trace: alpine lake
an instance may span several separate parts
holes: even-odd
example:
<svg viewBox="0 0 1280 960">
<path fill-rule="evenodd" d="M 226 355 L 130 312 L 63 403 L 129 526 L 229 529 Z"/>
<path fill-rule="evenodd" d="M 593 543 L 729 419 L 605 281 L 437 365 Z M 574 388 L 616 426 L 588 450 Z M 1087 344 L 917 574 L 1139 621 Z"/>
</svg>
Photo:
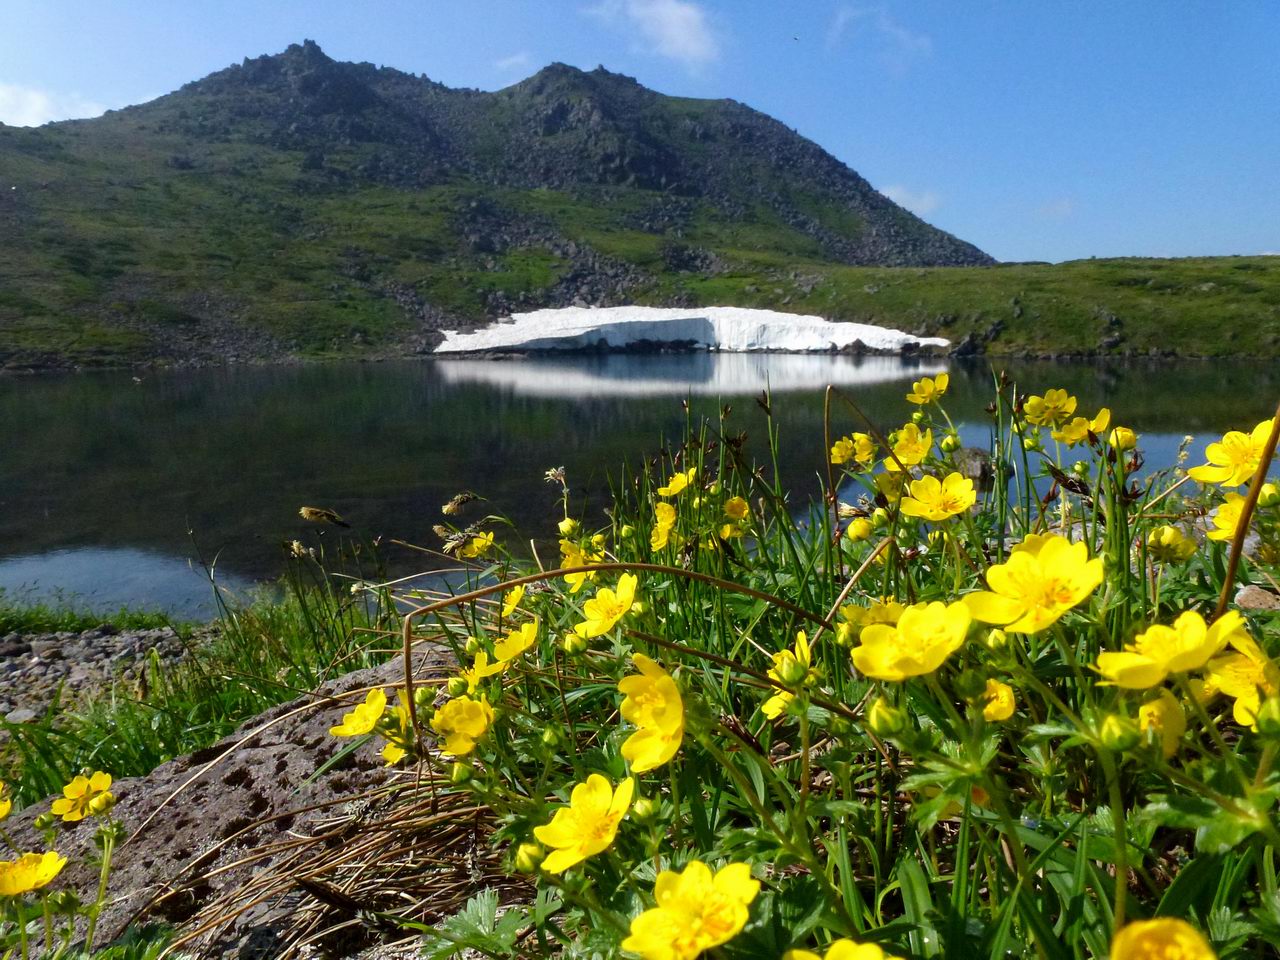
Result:
<svg viewBox="0 0 1280 960">
<path fill-rule="evenodd" d="M 383 565 L 391 576 L 435 569 L 448 562 L 392 541 L 438 549 L 441 506 L 461 491 L 473 491 L 487 502 L 471 504 L 462 522 L 500 512 L 516 524 L 498 536 L 517 553 L 527 553 L 532 538 L 544 560 L 554 560 L 560 489 L 543 478 L 548 468 L 565 467 L 573 506 L 588 528 L 602 524 L 611 482 L 682 436 L 686 423 L 731 407 L 725 433 L 746 433 L 746 456 L 764 464 L 770 459 L 762 394 L 768 388 L 780 440 L 779 470 L 798 511 L 815 496 L 824 466 L 823 393 L 829 382 L 851 397 L 881 431 L 895 428 L 915 410 L 904 398 L 913 379 L 948 371 L 951 379 L 944 404 L 967 446 L 989 446 L 994 372 L 1005 371 L 1025 394 L 1061 386 L 1079 397 L 1079 413 L 1091 417 L 1102 405 L 1139 433 L 1146 471 L 1172 466 L 1185 435 L 1193 435 L 1191 462 L 1201 462 L 1204 445 L 1229 429 L 1248 429 L 1270 414 L 1280 389 L 1280 369 L 1273 365 L 1199 361 L 1115 363 L 923 360 L 825 355 L 693 353 L 588 355 L 73 373 L 0 378 L 0 589 L 8 599 L 41 600 L 108 612 L 127 605 L 197 620 L 216 614 L 215 588 L 238 597 L 282 574 L 293 539 L 336 552 L 343 540 L 349 570 Z M 297 512 L 304 505 L 334 509 L 351 529 L 305 523 Z M 843 403 L 832 405 L 832 436 L 866 428 Z"/>
</svg>

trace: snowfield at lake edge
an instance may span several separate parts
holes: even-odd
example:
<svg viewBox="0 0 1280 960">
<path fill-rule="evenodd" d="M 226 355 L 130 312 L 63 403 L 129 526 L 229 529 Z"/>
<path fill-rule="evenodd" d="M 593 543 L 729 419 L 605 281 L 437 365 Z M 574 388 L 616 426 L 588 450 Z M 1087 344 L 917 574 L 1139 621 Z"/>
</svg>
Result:
<svg viewBox="0 0 1280 960">
<path fill-rule="evenodd" d="M 523 312 L 470 332 L 445 331 L 445 340 L 434 350 L 438 354 L 519 350 L 530 351 L 624 349 L 637 344 L 660 344 L 728 352 L 772 352 L 813 353 L 843 350 L 860 342 L 868 351 L 897 352 L 925 347 L 947 348 L 951 342 L 942 338 L 922 338 L 889 328 L 850 322 L 832 322 L 815 315 L 799 315 L 764 309 L 729 307 L 673 308 L 629 306 L 625 307 L 574 307 Z"/>
</svg>

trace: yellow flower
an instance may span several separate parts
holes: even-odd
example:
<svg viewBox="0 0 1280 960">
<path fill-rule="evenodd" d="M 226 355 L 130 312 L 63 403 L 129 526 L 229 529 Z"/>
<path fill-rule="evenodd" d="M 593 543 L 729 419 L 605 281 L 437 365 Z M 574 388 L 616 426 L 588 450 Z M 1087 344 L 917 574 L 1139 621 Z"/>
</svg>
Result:
<svg viewBox="0 0 1280 960">
<path fill-rule="evenodd" d="M 839 609 L 839 617 L 842 622 L 837 625 L 838 638 L 844 633 L 849 633 L 873 624 L 883 624 L 896 625 L 906 607 L 897 601 L 885 599 L 876 601 L 866 608 L 860 607 L 855 604 L 846 604 Z"/>
<path fill-rule="evenodd" d="M 1162 525 L 1151 532 L 1147 539 L 1148 551 L 1157 562 L 1166 564 L 1184 562 L 1195 553 L 1196 547 L 1194 541 L 1186 537 L 1178 527 L 1170 525 Z"/>
<path fill-rule="evenodd" d="M 12 796 L 9 788 L 7 784 L 0 782 L 0 821 L 6 819 L 9 815 L 12 809 Z"/>
<path fill-rule="evenodd" d="M 1147 689 L 1160 683 L 1171 673 L 1180 673 L 1201 668 L 1230 641 L 1234 634 L 1243 629 L 1243 617 L 1236 611 L 1228 611 L 1210 627 L 1196 611 L 1187 611 L 1180 615 L 1172 626 L 1154 625 L 1140 635 L 1123 652 L 1107 652 L 1099 654 L 1097 668 L 1109 682 L 1128 689 Z"/>
<path fill-rule="evenodd" d="M 1237 723 L 1256 729 L 1256 718 L 1262 699 L 1280 693 L 1280 670 L 1244 630 L 1232 633 L 1229 643 L 1237 652 L 1213 659 L 1208 663 L 1207 693 L 1221 692 L 1234 699 L 1233 716 Z"/>
<path fill-rule="evenodd" d="M 112 782 L 111 776 L 104 772 L 98 771 L 89 776 L 79 775 L 63 788 L 63 797 L 52 802 L 51 811 L 55 816 L 60 816 L 64 822 L 76 822 L 82 820 L 93 812 L 90 808 L 99 797 L 106 797 L 109 803 L 111 796 L 109 792 Z"/>
<path fill-rule="evenodd" d="M 1103 407 L 1092 420 L 1084 417 L 1075 417 L 1060 428 L 1051 430 L 1051 437 L 1058 442 L 1066 443 L 1068 447 L 1073 447 L 1087 440 L 1091 434 L 1096 437 L 1102 436 L 1110 423 L 1110 409 Z"/>
<path fill-rule="evenodd" d="M 662 871 L 656 881 L 654 891 L 655 907 L 645 911 L 631 921 L 629 936 L 621 944 L 623 950 L 637 954 L 646 960 L 691 960 L 705 951 L 728 942 L 744 928 L 748 920 L 749 906 L 759 892 L 760 883 L 751 877 L 750 865 L 743 863 L 730 863 L 712 874 L 711 869 L 699 860 L 688 862 L 683 872 Z"/>
<path fill-rule="evenodd" d="M 1242 515 L 1245 502 L 1245 497 L 1237 493 L 1227 493 L 1223 503 L 1219 505 L 1212 518 L 1215 529 L 1208 531 L 1206 535 L 1209 539 L 1221 541 L 1234 540 Z"/>
<path fill-rule="evenodd" d="M 536 618 L 529 622 L 525 623 L 515 630 L 508 633 L 507 637 L 494 643 L 494 654 L 498 661 L 503 662 L 511 661 L 532 647 L 536 644 L 539 628 L 539 622 Z"/>
<path fill-rule="evenodd" d="M 805 631 L 798 631 L 795 643 L 794 650 L 783 650 L 772 655 L 773 665 L 766 674 L 772 680 L 792 687 L 801 685 L 807 681 L 812 674 L 811 661 L 811 652 Z M 762 712 L 768 719 L 774 719 L 782 713 L 794 698 L 794 694 L 788 690 L 775 690 L 774 694 L 762 705 Z"/>
<path fill-rule="evenodd" d="M 445 756 L 462 756 L 471 752 L 480 738 L 486 733 L 494 718 L 494 711 L 483 697 L 477 700 L 466 695 L 449 700 L 436 710 L 431 720 L 431 728 L 446 739 L 440 753 Z"/>
<path fill-rule="evenodd" d="M 624 742 L 621 752 L 635 773 L 643 773 L 667 763 L 680 748 L 684 731 L 684 711 L 682 698 L 674 681 L 656 662 L 643 654 L 635 653 L 632 659 L 641 674 L 624 677 L 617 686 L 624 697 L 620 710 L 623 718 L 637 726 L 638 730 Z"/>
<path fill-rule="evenodd" d="M 468 694 L 474 692 L 483 680 L 503 672 L 507 666 L 506 658 L 501 657 L 490 663 L 487 651 L 481 650 L 476 653 L 471 668 L 459 670 L 459 676 L 466 681 Z M 534 626 L 535 636 L 537 627 L 535 622 Z"/>
<path fill-rule="evenodd" d="M 395 766 L 408 754 L 404 747 L 393 741 L 388 741 L 382 748 L 381 755 L 388 767 Z"/>
<path fill-rule="evenodd" d="M 1013 715 L 1015 708 L 1015 698 L 1013 689 L 1007 684 L 993 679 L 988 679 L 983 696 L 985 703 L 983 714 L 984 718 L 989 721 L 1003 721 L 1008 719 Z"/>
<path fill-rule="evenodd" d="M 588 567 L 601 561 L 605 556 L 603 535 L 596 535 L 592 537 L 590 549 L 585 550 L 572 540 L 561 539 L 559 544 L 562 557 L 562 566 L 566 568 L 581 567 Z M 578 573 L 566 574 L 565 579 L 571 586 L 571 593 L 577 593 L 587 581 L 594 581 L 597 574 L 591 570 L 584 570 Z"/>
<path fill-rule="evenodd" d="M 387 701 L 386 693 L 380 687 L 368 691 L 364 702 L 357 705 L 343 716 L 340 723 L 330 728 L 331 735 L 342 737 L 360 736 L 372 732 L 385 712 Z"/>
<path fill-rule="evenodd" d="M 1208 463 L 1188 470 L 1188 476 L 1203 484 L 1220 484 L 1224 486 L 1238 486 L 1249 482 L 1257 471 L 1274 421 L 1269 419 L 1256 425 L 1249 435 L 1239 431 L 1228 431 L 1220 441 L 1208 444 L 1205 452 Z"/>
<path fill-rule="evenodd" d="M 901 960 L 897 956 L 888 954 L 877 944 L 860 944 L 848 939 L 839 939 L 829 944 L 824 958 L 809 950 L 791 950 L 784 953 L 782 960 Z"/>
<path fill-rule="evenodd" d="M 865 466 L 869 466 L 875 458 L 876 447 L 872 438 L 867 433 L 854 433 L 836 441 L 830 452 L 830 459 L 833 464 L 839 465 L 851 461 L 856 461 Z"/>
<path fill-rule="evenodd" d="M 1217 956 L 1210 945 L 1201 934 L 1183 920 L 1170 917 L 1160 917 L 1155 919 L 1132 922 L 1115 934 L 1109 954 L 1110 960 L 1217 960 Z"/>
<path fill-rule="evenodd" d="M 655 505 L 655 524 L 651 532 L 650 549 L 657 550 L 665 548 L 669 541 L 670 533 L 676 522 L 677 516 L 675 508 L 671 504 L 660 502 Z"/>
<path fill-rule="evenodd" d="M 1169 690 L 1162 690 L 1159 696 L 1155 699 L 1143 704 L 1138 710 L 1138 724 L 1141 732 L 1159 740 L 1165 758 L 1173 756 L 1177 751 L 1179 744 L 1186 729 L 1185 715 L 1182 706 Z"/>
<path fill-rule="evenodd" d="M 1001 626 L 1008 632 L 1035 633 L 1048 627 L 1091 594 L 1103 579 L 1103 564 L 1101 558 L 1089 559 L 1086 544 L 1072 543 L 1057 534 L 1028 537 L 1021 549 L 1015 548 L 1006 562 L 989 568 L 986 579 L 992 591 L 972 593 L 963 598 L 976 620 Z"/>
<path fill-rule="evenodd" d="M 892 448 L 894 456 L 885 459 L 884 466 L 888 471 L 896 471 L 920 464 L 930 452 L 933 444 L 932 429 L 927 429 L 922 433 L 916 423 L 907 423 L 898 433 Z"/>
<path fill-rule="evenodd" d="M 1130 428 L 1122 426 L 1118 426 L 1112 430 L 1108 438 L 1109 445 L 1118 451 L 1124 451 L 1132 449 L 1137 445 L 1137 434 Z"/>
<path fill-rule="evenodd" d="M 572 537 L 578 532 L 579 524 L 577 520 L 569 517 L 565 517 L 557 523 L 557 529 L 561 536 L 566 537 Z"/>
<path fill-rule="evenodd" d="M 912 605 L 903 611 L 897 625 L 873 624 L 862 629 L 859 646 L 852 650 L 851 655 L 855 667 L 863 674 L 880 680 L 900 681 L 909 677 L 931 673 L 939 668 L 945 660 L 963 644 L 971 619 L 969 608 L 963 603 L 944 604 L 936 602 Z"/>
<path fill-rule="evenodd" d="M 66 858 L 53 851 L 42 853 L 24 853 L 15 861 L 0 861 L 0 896 L 9 897 L 21 896 L 46 886 L 59 874 L 66 862 Z"/>
<path fill-rule="evenodd" d="M 946 392 L 949 382 L 949 377 L 948 373 L 943 373 L 934 378 L 926 377 L 912 383 L 912 392 L 906 396 L 907 401 L 919 405 L 924 405 L 935 401 Z"/>
<path fill-rule="evenodd" d="M 1075 411 L 1078 403 L 1077 398 L 1068 394 L 1064 389 L 1050 389 L 1042 396 L 1035 395 L 1028 397 L 1024 406 L 1024 411 L 1027 422 L 1037 426 L 1058 426 L 1066 422 Z"/>
<path fill-rule="evenodd" d="M 739 496 L 735 496 L 726 501 L 724 508 L 725 516 L 733 520 L 745 520 L 749 515 L 749 506 L 746 500 Z"/>
<path fill-rule="evenodd" d="M 939 522 L 966 511 L 976 503 L 976 494 L 972 480 L 962 477 L 958 472 L 952 472 L 941 481 L 931 475 L 910 482 L 910 496 L 901 498 L 901 512 L 907 516 L 917 517 L 934 522 Z"/>
<path fill-rule="evenodd" d="M 394 766 L 408 754 L 408 749 L 414 738 L 411 728 L 411 719 L 407 694 L 401 687 L 397 692 L 398 704 L 390 711 L 394 721 L 394 727 L 384 732 L 388 739 L 380 752 L 387 766 Z"/>
<path fill-rule="evenodd" d="M 697 467 L 690 467 L 687 471 L 675 473 L 668 481 L 666 485 L 658 488 L 656 493 L 665 497 L 675 497 L 685 490 L 694 479 L 697 471 Z"/>
<path fill-rule="evenodd" d="M 602 635 L 610 630 L 631 608 L 635 595 L 637 580 L 634 574 L 623 574 L 619 579 L 616 592 L 608 587 L 599 589 L 594 598 L 584 603 L 584 614 L 587 619 L 574 627 L 575 633 L 584 639 Z"/>
<path fill-rule="evenodd" d="M 481 557 L 493 548 L 495 539 L 493 532 L 482 532 L 468 540 L 458 551 L 459 558 L 472 559 Z"/>
<path fill-rule="evenodd" d="M 606 778 L 599 774 L 591 774 L 585 782 L 575 785 L 571 793 L 569 806 L 557 809 L 550 823 L 533 828 L 535 837 L 553 850 L 542 862 L 543 869 L 550 873 L 558 873 L 608 848 L 613 842 L 620 822 L 630 806 L 634 790 L 634 779 L 629 777 L 622 781 L 615 792 Z"/>
<path fill-rule="evenodd" d="M 502 617 L 505 619 L 512 616 L 522 601 L 526 591 L 526 587 L 523 583 L 505 592 L 502 608 Z"/>
</svg>

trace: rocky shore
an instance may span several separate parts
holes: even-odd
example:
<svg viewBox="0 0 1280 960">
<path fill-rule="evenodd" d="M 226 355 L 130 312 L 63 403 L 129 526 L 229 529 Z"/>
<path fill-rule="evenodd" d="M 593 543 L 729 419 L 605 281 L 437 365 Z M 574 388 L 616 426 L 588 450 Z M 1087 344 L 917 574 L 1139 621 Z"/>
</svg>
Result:
<svg viewBox="0 0 1280 960">
<path fill-rule="evenodd" d="M 107 623 L 85 631 L 29 634 L 11 633 L 0 637 L 0 716 L 10 723 L 29 723 L 44 715 L 55 704 L 62 708 L 81 703 L 114 680 L 145 687 L 147 664 L 153 651 L 163 664 L 173 664 L 184 658 L 192 648 L 206 643 L 218 628 L 212 626 L 198 628 L 185 637 L 169 627 L 123 631 Z"/>
</svg>

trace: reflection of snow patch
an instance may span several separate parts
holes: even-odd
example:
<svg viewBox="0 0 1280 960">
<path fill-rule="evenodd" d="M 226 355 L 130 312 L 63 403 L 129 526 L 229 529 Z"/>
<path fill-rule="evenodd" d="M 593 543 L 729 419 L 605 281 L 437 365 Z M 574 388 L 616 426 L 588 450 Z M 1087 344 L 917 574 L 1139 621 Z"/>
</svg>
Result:
<svg viewBox="0 0 1280 960">
<path fill-rule="evenodd" d="M 736 352 L 826 352 L 846 348 L 857 342 L 874 351 L 894 352 L 921 346 L 947 347 L 950 341 L 940 338 L 920 338 L 892 329 L 857 323 L 834 323 L 817 316 L 792 314 L 769 310 L 731 307 L 665 308 L 631 306 L 623 307 L 546 309 L 514 314 L 509 321 L 496 322 L 470 333 L 447 331 L 436 353 L 449 353 L 511 349 L 538 350 L 613 349 L 640 343 L 675 344 L 691 348 Z"/>
<path fill-rule="evenodd" d="M 559 358 L 544 355 L 511 361 L 453 359 L 436 365 L 436 374 L 450 384 L 473 383 L 510 390 L 515 394 L 556 398 L 571 397 L 628 397 L 697 395 L 726 397 L 758 395 L 767 388 L 776 393 L 820 390 L 830 384 L 842 387 L 857 387 L 935 375 L 947 369 L 942 362 L 906 363 L 895 357 L 880 356 L 858 357 L 790 354 L 616 354 Z"/>
</svg>

